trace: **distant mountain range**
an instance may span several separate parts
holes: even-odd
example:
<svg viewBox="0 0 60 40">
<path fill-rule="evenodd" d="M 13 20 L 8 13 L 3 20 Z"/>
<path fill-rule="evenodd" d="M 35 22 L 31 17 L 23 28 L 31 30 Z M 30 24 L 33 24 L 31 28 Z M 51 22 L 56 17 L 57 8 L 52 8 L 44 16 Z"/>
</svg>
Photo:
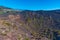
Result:
<svg viewBox="0 0 60 40">
<path fill-rule="evenodd" d="M 3 29 L 7 25 L 8 27 L 6 27 L 7 29 L 11 30 L 7 33 L 8 34 L 8 33 L 11 32 L 11 33 L 14 32 L 13 34 L 19 35 L 18 34 L 21 35 L 22 34 L 23 36 L 21 36 L 21 38 L 24 38 L 20 40 L 25 40 L 26 39 L 26 40 L 60 40 L 60 36 L 59 35 L 60 35 L 60 9 L 57 10 L 50 10 L 50 11 L 47 10 L 46 12 L 45 10 L 32 11 L 32 10 L 16 10 L 11 8 L 5 7 L 4 6 L 0 6 L 0 21 L 2 21 L 3 25 L 0 23 L 0 27 L 2 27 Z M 11 40 L 15 40 L 15 39 L 11 39 Z M 3 28 L 2 26 L 4 26 Z M 10 28 L 12 28 L 10 29 Z M 17 37 L 16 38 L 17 39 Z M 6 23 L 5 22 L 6 22 Z M 13 31 L 12 31 L 13 30 Z M 16 31 L 16 32 L 15 31 Z M 16 33 L 17 33 L 17 34 Z M 25 35 L 25 36 L 24 35 Z M 13 37 L 14 38 L 14 37 Z"/>
</svg>

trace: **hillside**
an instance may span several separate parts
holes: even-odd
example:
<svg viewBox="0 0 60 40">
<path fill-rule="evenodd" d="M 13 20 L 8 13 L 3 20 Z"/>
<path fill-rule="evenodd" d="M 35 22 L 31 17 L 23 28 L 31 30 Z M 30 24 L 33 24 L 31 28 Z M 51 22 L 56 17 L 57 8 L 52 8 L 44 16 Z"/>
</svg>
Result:
<svg viewBox="0 0 60 40">
<path fill-rule="evenodd" d="M 60 10 L 52 10 L 48 11 L 42 10 L 35 11 L 27 10 L 16 10 L 14 9 L 1 6 L 0 7 L 0 40 L 60 40 Z"/>
</svg>

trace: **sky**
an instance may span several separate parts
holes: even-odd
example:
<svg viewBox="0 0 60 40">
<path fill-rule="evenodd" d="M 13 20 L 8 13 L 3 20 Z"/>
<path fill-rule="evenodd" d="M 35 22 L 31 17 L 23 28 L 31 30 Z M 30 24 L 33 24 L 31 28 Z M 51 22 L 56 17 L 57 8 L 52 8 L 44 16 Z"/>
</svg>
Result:
<svg viewBox="0 0 60 40">
<path fill-rule="evenodd" d="M 29 10 L 49 10 L 60 9 L 60 0 L 0 0 L 0 6 L 3 6 L 16 9 Z"/>
</svg>

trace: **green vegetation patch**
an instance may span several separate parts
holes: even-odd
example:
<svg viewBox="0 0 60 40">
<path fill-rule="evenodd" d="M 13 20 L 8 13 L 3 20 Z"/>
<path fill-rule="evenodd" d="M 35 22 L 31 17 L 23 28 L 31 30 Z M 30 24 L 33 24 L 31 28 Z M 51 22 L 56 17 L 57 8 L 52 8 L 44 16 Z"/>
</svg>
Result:
<svg viewBox="0 0 60 40">
<path fill-rule="evenodd" d="M 4 14 L 4 12 L 2 11 L 0 11 L 0 14 Z"/>
</svg>

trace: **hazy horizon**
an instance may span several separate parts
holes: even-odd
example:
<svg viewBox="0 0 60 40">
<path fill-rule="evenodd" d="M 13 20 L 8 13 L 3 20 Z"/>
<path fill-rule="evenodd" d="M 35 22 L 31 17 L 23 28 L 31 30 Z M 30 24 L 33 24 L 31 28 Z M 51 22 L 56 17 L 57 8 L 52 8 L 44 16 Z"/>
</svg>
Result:
<svg viewBox="0 0 60 40">
<path fill-rule="evenodd" d="M 15 9 L 28 10 L 53 10 L 60 9 L 60 4 L 59 6 L 60 2 L 59 0 L 0 0 L 0 6 L 3 6 Z"/>
</svg>

